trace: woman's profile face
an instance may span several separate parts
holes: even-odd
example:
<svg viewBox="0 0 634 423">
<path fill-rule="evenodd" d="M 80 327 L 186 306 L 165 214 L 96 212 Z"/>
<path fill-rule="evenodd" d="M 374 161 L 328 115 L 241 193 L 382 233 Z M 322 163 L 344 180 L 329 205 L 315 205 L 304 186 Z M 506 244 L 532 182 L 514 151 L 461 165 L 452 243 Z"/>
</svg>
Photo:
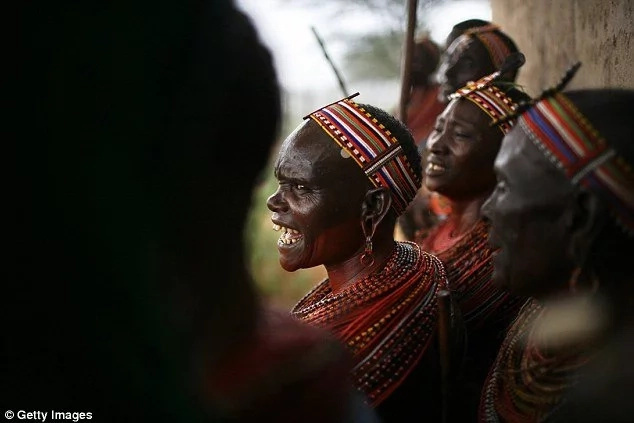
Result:
<svg viewBox="0 0 634 423">
<path fill-rule="evenodd" d="M 452 101 L 438 117 L 434 128 L 427 140 L 428 153 L 426 166 L 424 170 L 426 187 L 431 191 L 438 192 L 454 200 L 470 198 L 489 193 L 495 185 L 495 175 L 493 171 L 493 164 L 501 143 L 502 133 L 497 127 L 490 127 L 491 118 L 474 104 L 466 99 L 458 99 Z"/>
<path fill-rule="evenodd" d="M 571 218 L 570 207 L 574 189 L 562 172 L 554 166 L 529 138 L 522 128 L 516 126 L 504 139 L 499 153 L 495 161 L 495 169 L 498 181 L 494 191 L 481 209 L 491 223 L 489 243 L 495 248 L 493 281 L 499 286 L 519 295 L 540 297 L 566 288 L 565 283 L 572 270 L 572 264 L 568 254 L 570 242 L 570 225 L 576 220 Z"/>
<path fill-rule="evenodd" d="M 469 43 L 467 47 L 462 50 L 458 48 L 459 42 L 452 43 L 442 57 L 438 73 L 441 86 L 441 94 L 445 98 L 467 84 L 470 81 L 476 81 L 485 76 L 495 71 L 488 53 L 485 47 L 479 42 L 472 39 Z"/>
<path fill-rule="evenodd" d="M 281 266 L 288 271 L 317 266 L 338 264 L 348 259 L 363 249 L 364 239 L 361 227 L 361 206 L 369 185 L 368 180 L 351 157 L 345 158 L 340 154 L 341 149 L 314 121 L 306 121 L 282 143 L 275 167 L 275 175 L 278 181 L 278 189 L 268 199 L 267 206 L 273 212 L 271 218 L 275 228 L 280 234 L 277 245 Z"/>
</svg>

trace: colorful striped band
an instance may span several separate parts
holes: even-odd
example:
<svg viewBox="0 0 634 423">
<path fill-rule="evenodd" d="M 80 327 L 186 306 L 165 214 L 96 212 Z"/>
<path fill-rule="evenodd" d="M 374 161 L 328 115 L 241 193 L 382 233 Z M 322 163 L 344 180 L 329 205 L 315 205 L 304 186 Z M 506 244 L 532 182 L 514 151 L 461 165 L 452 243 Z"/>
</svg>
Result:
<svg viewBox="0 0 634 423">
<path fill-rule="evenodd" d="M 605 197 L 616 220 L 630 235 L 634 235 L 634 173 L 631 166 L 611 148 L 590 123 L 564 94 L 558 93 L 540 101 L 522 115 L 518 121 L 521 128 L 538 147 L 574 184 L 583 186 L 590 190 L 601 194 Z"/>
<path fill-rule="evenodd" d="M 392 207 L 399 216 L 404 211 L 414 197 L 421 183 L 421 177 L 414 172 L 407 159 L 399 142 L 384 125 L 353 101 L 350 97 L 326 106 L 310 114 L 307 118 L 311 118 L 344 150 L 352 157 L 375 187 L 384 187 L 390 190 L 392 198 Z"/>
<path fill-rule="evenodd" d="M 464 87 L 449 96 L 449 99 L 464 98 L 474 103 L 490 117 L 494 122 L 514 113 L 518 106 L 513 100 L 500 89 L 491 83 L 499 76 L 499 71 L 492 74 L 486 76 L 475 82 L 470 82 Z M 513 120 L 508 120 L 498 125 L 503 134 L 508 133 L 513 125 Z"/>
<path fill-rule="evenodd" d="M 487 51 L 494 69 L 499 69 L 502 65 L 507 57 L 511 54 L 511 50 L 502 37 L 498 34 L 499 28 L 497 25 L 492 24 L 484 26 L 473 28 L 466 31 L 454 41 L 448 49 L 448 53 L 460 55 L 463 51 L 467 49 L 474 39 L 478 39 Z"/>
</svg>

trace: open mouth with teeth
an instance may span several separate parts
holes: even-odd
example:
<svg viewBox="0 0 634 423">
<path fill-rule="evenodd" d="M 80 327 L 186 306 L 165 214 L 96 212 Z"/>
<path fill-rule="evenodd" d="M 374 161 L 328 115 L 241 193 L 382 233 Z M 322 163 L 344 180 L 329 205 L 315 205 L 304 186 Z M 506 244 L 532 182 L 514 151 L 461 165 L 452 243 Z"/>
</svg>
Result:
<svg viewBox="0 0 634 423">
<path fill-rule="evenodd" d="M 439 175 L 445 172 L 446 171 L 446 167 L 442 165 L 430 162 L 426 165 L 425 173 L 428 175 L 432 176 Z"/>
<path fill-rule="evenodd" d="M 274 224 L 272 229 L 277 232 L 282 232 L 278 240 L 278 246 L 290 246 L 296 243 L 301 240 L 303 236 L 298 230 Z"/>
</svg>

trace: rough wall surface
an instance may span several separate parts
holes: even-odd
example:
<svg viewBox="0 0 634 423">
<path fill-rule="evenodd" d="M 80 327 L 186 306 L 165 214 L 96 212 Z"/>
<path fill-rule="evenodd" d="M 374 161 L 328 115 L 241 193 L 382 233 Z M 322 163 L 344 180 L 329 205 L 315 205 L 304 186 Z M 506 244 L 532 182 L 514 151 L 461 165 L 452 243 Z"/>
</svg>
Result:
<svg viewBox="0 0 634 423">
<path fill-rule="evenodd" d="M 529 94 L 536 95 L 543 89 L 554 85 L 569 66 L 577 60 L 582 62 L 581 68 L 568 88 L 607 87 L 634 88 L 634 0 L 491 0 L 493 21 L 512 37 L 526 57 L 526 63 L 520 72 L 518 82 L 525 87 Z"/>
</svg>

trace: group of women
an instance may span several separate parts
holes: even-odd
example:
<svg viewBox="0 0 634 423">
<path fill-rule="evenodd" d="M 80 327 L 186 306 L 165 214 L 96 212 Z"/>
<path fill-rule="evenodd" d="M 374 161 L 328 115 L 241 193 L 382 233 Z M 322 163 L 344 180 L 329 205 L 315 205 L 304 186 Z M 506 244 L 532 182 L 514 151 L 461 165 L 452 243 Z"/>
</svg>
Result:
<svg viewBox="0 0 634 423">
<path fill-rule="evenodd" d="M 557 86 L 532 99 L 512 83 L 524 59 L 511 39 L 492 23 L 469 20 L 454 27 L 440 65 L 440 94 L 447 105 L 436 119 L 421 158 L 408 127 L 379 108 L 355 102 L 352 96 L 325 106 L 307 115 L 303 123 L 283 142 L 274 170 L 280 186 L 268 201 L 275 230 L 281 233 L 278 243 L 281 266 L 288 271 L 323 265 L 329 276 L 304 296 L 292 310 L 292 315 L 310 325 L 326 329 L 343 342 L 354 360 L 350 378 L 382 421 L 409 421 L 414 415 L 429 421 L 535 422 L 568 420 L 583 402 L 581 392 L 604 359 L 604 349 L 630 326 L 632 298 L 626 257 L 633 257 L 634 215 L 634 155 L 631 119 L 626 116 L 634 91 L 603 89 L 562 91 L 579 67 L 572 68 Z M 413 242 L 394 241 L 394 231 L 398 219 L 422 187 L 443 197 L 451 212 L 431 228 L 420 228 Z M 449 291 L 449 325 L 439 324 L 447 310 L 441 298 Z M 605 378 L 606 392 L 611 392 L 613 379 Z"/>
<path fill-rule="evenodd" d="M 424 138 L 382 110 L 347 98 L 317 109 L 283 143 L 274 169 L 280 185 L 269 201 L 282 266 L 289 271 L 323 264 L 329 276 L 298 302 L 290 315 L 272 312 L 256 296 L 240 237 L 254 184 L 264 166 L 281 118 L 281 98 L 272 59 L 249 21 L 230 0 L 153 2 L 151 14 L 142 3 L 96 6 L 89 2 L 19 2 L 18 49 L 26 58 L 17 61 L 14 149 L 9 149 L 11 181 L 19 184 L 14 201 L 19 238 L 10 243 L 16 254 L 3 287 L 5 354 L 2 397 L 6 417 L 28 410 L 62 409 L 103 421 L 344 422 L 474 421 L 491 422 L 626 422 L 632 418 L 632 286 L 628 262 L 633 257 L 634 205 L 632 91 L 611 89 L 563 91 L 576 68 L 554 87 L 531 100 L 511 84 L 522 61 L 512 40 L 486 21 L 466 21 L 453 28 L 440 64 L 440 86 L 426 87 L 442 94 L 443 111 L 422 94 L 411 101 L 439 114 L 431 130 L 417 113 Z M 394 241 L 395 226 L 422 187 L 443 197 L 448 217 L 412 232 L 412 241 Z M 245 98 L 254 113 L 244 114 Z"/>
</svg>

